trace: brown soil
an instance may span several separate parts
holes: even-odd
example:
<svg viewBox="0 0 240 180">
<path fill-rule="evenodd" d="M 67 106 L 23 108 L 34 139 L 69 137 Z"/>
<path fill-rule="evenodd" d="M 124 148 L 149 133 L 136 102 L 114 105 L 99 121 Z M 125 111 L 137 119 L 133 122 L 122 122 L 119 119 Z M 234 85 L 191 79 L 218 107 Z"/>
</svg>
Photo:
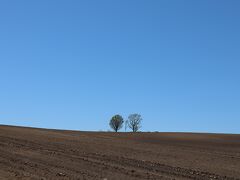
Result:
<svg viewBox="0 0 240 180">
<path fill-rule="evenodd" d="M 109 180 L 120 179 L 124 180 L 157 179 L 200 179 L 198 180 L 217 179 L 228 180 L 240 179 L 240 135 L 214 134 L 173 133 L 121 133 L 99 132 L 88 132 L 66 131 L 4 126 L 0 126 L 0 179 L 59 179 L 96 179 Z"/>
</svg>

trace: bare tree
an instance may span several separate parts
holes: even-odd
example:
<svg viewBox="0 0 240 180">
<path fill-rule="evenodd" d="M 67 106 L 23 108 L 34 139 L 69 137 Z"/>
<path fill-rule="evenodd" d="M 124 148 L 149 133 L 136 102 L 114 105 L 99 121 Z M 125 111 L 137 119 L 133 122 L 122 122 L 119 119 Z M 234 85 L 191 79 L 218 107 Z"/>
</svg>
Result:
<svg viewBox="0 0 240 180">
<path fill-rule="evenodd" d="M 116 115 L 112 117 L 109 123 L 110 127 L 116 132 L 120 129 L 122 128 L 124 121 L 122 117 L 123 116 L 117 115 Z"/>
<path fill-rule="evenodd" d="M 128 120 L 126 120 L 125 123 L 125 133 L 127 130 L 128 124 Z"/>
<path fill-rule="evenodd" d="M 128 126 L 133 132 L 137 132 L 141 127 L 141 123 L 142 119 L 140 114 L 131 114 L 130 116 L 129 114 L 128 121 Z"/>
</svg>

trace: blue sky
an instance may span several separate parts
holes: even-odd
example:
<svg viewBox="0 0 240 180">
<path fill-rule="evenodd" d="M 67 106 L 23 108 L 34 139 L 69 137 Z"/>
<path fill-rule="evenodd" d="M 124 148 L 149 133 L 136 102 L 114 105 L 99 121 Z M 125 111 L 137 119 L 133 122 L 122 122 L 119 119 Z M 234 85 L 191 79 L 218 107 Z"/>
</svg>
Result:
<svg viewBox="0 0 240 180">
<path fill-rule="evenodd" d="M 143 131 L 172 131 L 240 133 L 240 20 L 240 1 L 234 0 L 203 0 L 199 1 L 185 0 L 123 0 L 119 1 L 105 0 L 101 1 L 45 0 L 37 1 L 25 0 L 21 1 L 13 0 L 2 0 L 0 4 L 0 124 L 4 124 L 52 128 L 86 130 L 109 130 L 108 122 L 112 115 L 119 113 L 126 117 L 131 113 L 140 113 L 143 117 Z"/>
</svg>

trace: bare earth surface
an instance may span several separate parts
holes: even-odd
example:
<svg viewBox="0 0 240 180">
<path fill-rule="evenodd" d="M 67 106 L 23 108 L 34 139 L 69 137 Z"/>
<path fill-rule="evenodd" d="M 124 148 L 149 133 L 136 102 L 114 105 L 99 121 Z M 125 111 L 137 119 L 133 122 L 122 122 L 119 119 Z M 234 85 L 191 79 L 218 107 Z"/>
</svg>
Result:
<svg viewBox="0 0 240 180">
<path fill-rule="evenodd" d="M 0 179 L 66 179 L 96 179 L 109 180 L 120 179 L 124 180 L 159 179 L 200 179 L 205 180 L 224 179 L 240 179 L 240 135 L 206 134 L 176 133 L 121 133 L 87 132 L 48 130 L 5 126 L 0 126 Z"/>
</svg>

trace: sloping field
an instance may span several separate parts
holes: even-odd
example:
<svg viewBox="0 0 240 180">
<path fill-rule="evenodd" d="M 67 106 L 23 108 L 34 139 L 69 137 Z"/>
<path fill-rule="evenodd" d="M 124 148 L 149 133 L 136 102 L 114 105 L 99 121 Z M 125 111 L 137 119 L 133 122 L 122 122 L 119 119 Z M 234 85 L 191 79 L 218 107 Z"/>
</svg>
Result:
<svg viewBox="0 0 240 180">
<path fill-rule="evenodd" d="M 90 132 L 64 131 L 27 128 L 6 126 L 0 126 L 0 179 L 77 179 L 100 179 L 109 180 L 120 179 L 124 180 L 159 179 L 200 179 L 204 180 L 217 179 L 228 180 L 240 179 L 240 135 L 206 134 L 176 133 L 118 133 Z"/>
</svg>

